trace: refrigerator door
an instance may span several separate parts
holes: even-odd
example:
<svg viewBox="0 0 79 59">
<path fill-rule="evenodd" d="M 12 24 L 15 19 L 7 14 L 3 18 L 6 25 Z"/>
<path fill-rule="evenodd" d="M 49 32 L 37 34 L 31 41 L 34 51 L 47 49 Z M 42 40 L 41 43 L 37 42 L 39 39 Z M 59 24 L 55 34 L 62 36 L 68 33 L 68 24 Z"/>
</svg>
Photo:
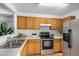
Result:
<svg viewBox="0 0 79 59">
<path fill-rule="evenodd" d="M 72 34 L 72 47 L 71 52 L 71 56 L 79 56 L 79 20 L 73 20 L 72 22 L 71 20 L 71 24 Z"/>
<path fill-rule="evenodd" d="M 65 29 L 62 31 L 67 33 L 68 31 L 66 30 L 71 29 L 72 31 L 72 37 L 71 35 L 72 43 L 72 48 L 70 48 L 72 49 L 68 48 L 68 46 L 67 42 L 64 41 L 64 56 L 79 56 L 79 20 L 73 20 L 70 22 L 66 22 L 62 25 L 64 25 L 63 28 Z"/>
<path fill-rule="evenodd" d="M 63 44 L 64 49 L 63 54 L 64 52 L 64 56 L 70 56 L 71 54 L 71 50 L 68 46 L 68 42 L 64 41 L 64 46 Z M 64 33 L 68 33 L 68 29 L 70 29 L 70 22 L 68 21 L 66 22 L 64 22 L 63 27 L 63 31 Z"/>
<path fill-rule="evenodd" d="M 71 50 L 68 46 L 68 43 L 64 41 L 64 46 L 63 44 L 64 48 L 64 53 L 63 51 L 64 55 L 65 56 L 70 56 L 71 54 Z"/>
</svg>

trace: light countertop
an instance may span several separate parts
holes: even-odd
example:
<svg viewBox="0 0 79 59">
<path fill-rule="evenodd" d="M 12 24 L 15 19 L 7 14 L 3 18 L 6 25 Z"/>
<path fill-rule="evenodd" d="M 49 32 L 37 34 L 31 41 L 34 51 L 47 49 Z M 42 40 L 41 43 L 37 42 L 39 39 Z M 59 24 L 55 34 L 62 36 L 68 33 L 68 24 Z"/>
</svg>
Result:
<svg viewBox="0 0 79 59">
<path fill-rule="evenodd" d="M 32 39 L 42 39 L 39 37 L 26 37 L 24 38 L 14 38 L 17 39 L 24 39 L 25 40 L 21 47 L 19 48 L 14 48 L 4 49 L 0 49 L 0 56 L 20 56 L 20 52 L 24 46 L 26 44 L 27 40 Z M 61 36 L 54 36 L 54 38 L 57 38 L 55 39 L 60 38 L 64 38 Z"/>
<path fill-rule="evenodd" d="M 27 40 L 32 39 L 40 39 L 40 37 L 28 37 L 26 38 L 14 38 L 17 39 L 21 39 L 25 40 L 23 44 L 22 44 L 20 48 L 8 48 L 10 49 L 6 48 L 8 49 L 4 48 L 0 49 L 0 56 L 20 56 L 20 52 L 24 46 L 26 44 Z"/>
<path fill-rule="evenodd" d="M 17 56 L 19 51 L 19 48 L 12 48 L 8 49 L 0 49 L 0 56 Z"/>
<path fill-rule="evenodd" d="M 55 39 L 63 39 L 63 36 L 54 36 Z"/>
</svg>

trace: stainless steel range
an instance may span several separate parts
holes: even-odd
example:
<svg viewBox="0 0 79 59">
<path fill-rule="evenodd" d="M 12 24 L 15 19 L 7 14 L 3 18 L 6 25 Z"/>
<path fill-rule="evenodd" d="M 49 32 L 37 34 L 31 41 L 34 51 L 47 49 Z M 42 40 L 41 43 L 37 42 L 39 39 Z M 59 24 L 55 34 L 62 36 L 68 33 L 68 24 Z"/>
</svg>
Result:
<svg viewBox="0 0 79 59">
<path fill-rule="evenodd" d="M 40 35 L 39 35 L 41 38 L 41 55 L 52 54 L 53 52 L 53 38 L 50 37 L 50 32 L 40 32 Z"/>
</svg>

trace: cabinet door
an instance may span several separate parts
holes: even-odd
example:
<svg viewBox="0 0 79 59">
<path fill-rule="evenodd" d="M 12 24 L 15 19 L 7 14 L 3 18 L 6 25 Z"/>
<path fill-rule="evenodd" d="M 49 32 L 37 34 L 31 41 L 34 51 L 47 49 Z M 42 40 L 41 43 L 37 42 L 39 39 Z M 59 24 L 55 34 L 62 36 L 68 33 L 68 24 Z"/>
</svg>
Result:
<svg viewBox="0 0 79 59">
<path fill-rule="evenodd" d="M 62 30 L 63 28 L 63 20 L 62 19 L 58 19 L 57 22 L 57 28 L 58 30 Z"/>
<path fill-rule="evenodd" d="M 41 21 L 40 22 L 45 24 L 46 22 L 47 24 L 46 18 L 40 18 Z"/>
<path fill-rule="evenodd" d="M 40 44 L 41 46 L 40 42 L 41 43 L 39 39 L 37 39 L 34 44 L 35 44 L 34 47 L 35 47 L 34 50 L 34 54 L 36 55 L 40 55 L 41 53 L 41 48 Z"/>
<path fill-rule="evenodd" d="M 62 30 L 63 28 L 63 20 L 61 19 L 52 19 L 51 23 L 52 25 L 52 29 L 55 30 Z"/>
<path fill-rule="evenodd" d="M 25 49 L 24 53 L 25 51 L 25 56 L 27 56 L 28 55 L 27 48 L 28 50 L 27 43 L 26 41 L 25 47 L 24 51 Z"/>
<path fill-rule="evenodd" d="M 24 56 L 25 54 L 25 52 L 24 47 L 23 47 L 20 53 L 20 56 Z"/>
<path fill-rule="evenodd" d="M 53 22 L 51 22 L 52 26 L 51 29 L 56 30 L 57 28 L 57 20 L 55 19 L 50 20 Z"/>
<path fill-rule="evenodd" d="M 34 55 L 32 56 L 36 55 L 40 55 L 41 53 L 40 46 L 41 48 L 40 44 L 40 40 L 36 39 L 32 40 L 28 40 L 27 42 L 27 46 L 28 50 L 27 51 L 27 55 Z"/>
<path fill-rule="evenodd" d="M 17 19 L 17 29 L 26 29 L 26 18 L 23 16 L 18 16 Z"/>
<path fill-rule="evenodd" d="M 26 17 L 26 25 L 27 29 L 34 29 L 34 18 L 32 17 Z"/>
<path fill-rule="evenodd" d="M 40 18 L 38 17 L 34 17 L 34 29 L 39 30 L 40 28 Z"/>
<path fill-rule="evenodd" d="M 27 43 L 27 48 L 28 48 L 27 52 L 28 54 L 26 55 L 34 55 L 34 43 L 30 40 L 28 40 Z"/>
<path fill-rule="evenodd" d="M 54 52 L 60 52 L 63 50 L 62 46 L 63 48 L 62 44 L 63 46 L 63 41 L 62 43 L 63 39 L 54 39 Z"/>
<path fill-rule="evenodd" d="M 47 18 L 46 21 L 47 24 L 51 24 L 52 20 L 52 18 Z"/>
<path fill-rule="evenodd" d="M 27 51 L 26 44 L 25 44 L 20 53 L 20 56 L 26 56 L 27 55 Z"/>
</svg>

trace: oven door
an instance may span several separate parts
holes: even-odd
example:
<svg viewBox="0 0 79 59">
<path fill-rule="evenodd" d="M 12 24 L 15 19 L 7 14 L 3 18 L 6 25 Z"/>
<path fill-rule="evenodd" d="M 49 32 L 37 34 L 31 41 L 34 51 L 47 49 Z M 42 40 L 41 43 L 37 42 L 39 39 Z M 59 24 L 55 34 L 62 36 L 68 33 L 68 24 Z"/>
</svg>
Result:
<svg viewBox="0 0 79 59">
<path fill-rule="evenodd" d="M 42 50 L 53 49 L 53 40 L 42 40 Z"/>
</svg>

